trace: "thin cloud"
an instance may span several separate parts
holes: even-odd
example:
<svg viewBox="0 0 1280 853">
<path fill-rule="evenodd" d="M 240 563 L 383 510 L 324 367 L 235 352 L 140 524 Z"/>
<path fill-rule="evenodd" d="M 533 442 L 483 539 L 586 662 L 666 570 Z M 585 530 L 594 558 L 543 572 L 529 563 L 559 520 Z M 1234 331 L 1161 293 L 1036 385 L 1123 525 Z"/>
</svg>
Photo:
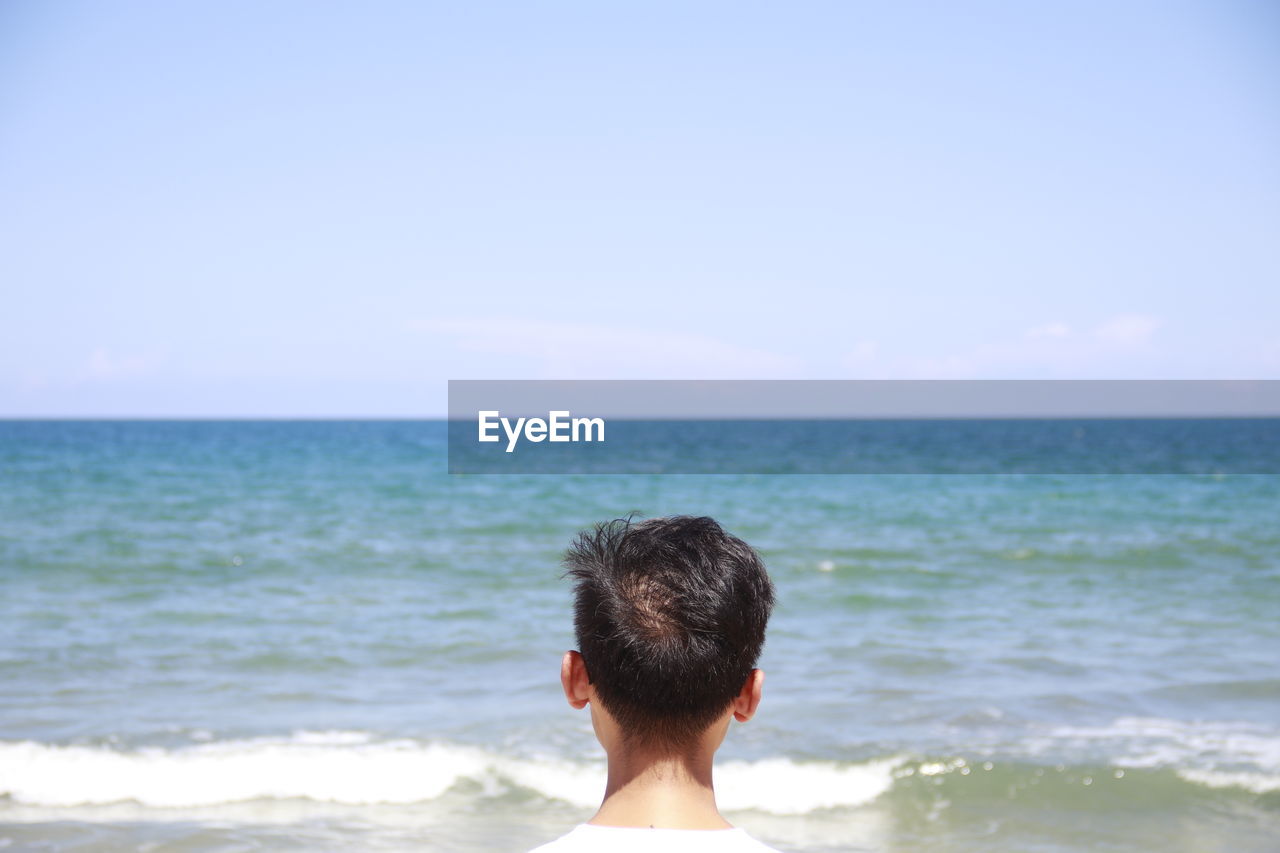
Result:
<svg viewBox="0 0 1280 853">
<path fill-rule="evenodd" d="M 1094 331 L 1093 336 L 1102 341 L 1125 346 L 1133 346 L 1147 344 L 1162 324 L 1161 318 L 1149 315 L 1135 314 L 1114 316 L 1101 324 Z"/>
<path fill-rule="evenodd" d="M 156 356 L 130 355 L 116 355 L 106 348 L 98 347 L 87 358 L 82 375 L 83 379 L 95 381 L 110 381 L 140 376 L 153 372 L 162 359 Z"/>
<path fill-rule="evenodd" d="M 499 316 L 437 318 L 410 322 L 410 329 L 449 337 L 459 350 L 504 358 L 510 367 L 508 375 L 558 379 L 679 378 L 796 378 L 804 375 L 799 359 L 762 349 L 737 345 L 710 336 L 676 331 L 644 330 L 609 325 L 542 321 Z"/>
<path fill-rule="evenodd" d="M 1056 322 L 1030 328 L 1024 333 L 1024 337 L 1031 339 L 1042 339 L 1046 338 L 1055 339 L 1059 339 L 1069 337 L 1072 333 L 1069 325 L 1061 322 Z"/>
<path fill-rule="evenodd" d="M 878 341 L 872 340 L 862 340 L 855 343 L 853 347 L 847 351 L 841 360 L 841 366 L 847 373 L 850 378 L 880 378 L 885 366 L 880 359 L 880 345 Z"/>
<path fill-rule="evenodd" d="M 986 378 L 1131 378 L 1149 373 L 1149 356 L 1157 332 L 1162 325 L 1162 318 L 1143 314 L 1124 314 L 1109 317 L 1099 322 L 1088 333 L 1078 334 L 1065 322 L 1057 321 L 1036 325 L 1006 339 L 986 342 L 962 352 L 908 362 L 898 374 L 903 378 L 969 379 Z"/>
</svg>

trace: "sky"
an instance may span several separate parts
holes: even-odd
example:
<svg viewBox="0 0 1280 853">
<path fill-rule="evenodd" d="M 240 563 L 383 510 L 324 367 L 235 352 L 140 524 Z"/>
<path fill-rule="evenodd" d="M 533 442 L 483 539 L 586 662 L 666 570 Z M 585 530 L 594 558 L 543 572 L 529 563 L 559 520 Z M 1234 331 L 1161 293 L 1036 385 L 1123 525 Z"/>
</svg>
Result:
<svg viewBox="0 0 1280 853">
<path fill-rule="evenodd" d="M 1071 3 L 612 3 L 16 2 L 0 7 L 0 417 L 412 417 L 444 414 L 447 379 L 1276 379 L 1280 369 L 1280 6 L 1259 0 Z"/>
</svg>

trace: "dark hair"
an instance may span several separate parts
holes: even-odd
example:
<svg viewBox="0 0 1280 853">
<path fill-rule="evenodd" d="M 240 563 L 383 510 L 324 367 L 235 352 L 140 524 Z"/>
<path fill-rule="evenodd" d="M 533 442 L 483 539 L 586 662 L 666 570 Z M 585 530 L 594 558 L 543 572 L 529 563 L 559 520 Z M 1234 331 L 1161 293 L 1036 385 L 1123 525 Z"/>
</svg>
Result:
<svg viewBox="0 0 1280 853">
<path fill-rule="evenodd" d="M 595 525 L 593 529 L 579 534 L 565 555 L 566 575 L 575 579 L 575 628 L 579 648 L 599 699 L 631 741 L 655 748 L 679 749 L 691 745 L 728 707 L 754 668 L 764 642 L 766 625 L 774 603 L 774 589 L 759 555 L 745 542 L 725 532 L 715 520 L 707 517 L 675 516 L 632 523 L 629 517 Z"/>
</svg>

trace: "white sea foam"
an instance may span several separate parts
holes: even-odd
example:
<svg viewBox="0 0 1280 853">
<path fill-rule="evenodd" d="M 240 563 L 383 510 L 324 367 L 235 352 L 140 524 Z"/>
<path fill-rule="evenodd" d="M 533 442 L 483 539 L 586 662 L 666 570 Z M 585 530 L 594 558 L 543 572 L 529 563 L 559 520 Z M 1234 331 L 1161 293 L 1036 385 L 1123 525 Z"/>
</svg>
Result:
<svg viewBox="0 0 1280 853">
<path fill-rule="evenodd" d="M 783 758 L 746 762 L 726 762 L 716 770 L 717 801 L 726 811 L 751 809 L 779 814 L 801 814 L 824 808 L 859 806 L 873 801 L 893 785 L 895 768 L 907 759 L 901 756 L 849 765 L 826 762 L 797 762 Z"/>
<path fill-rule="evenodd" d="M 1054 727 L 1043 736 L 1029 739 L 1025 745 L 1033 755 L 1051 751 L 1061 754 L 1064 748 L 1087 754 L 1100 748 L 1113 765 L 1136 768 L 1172 768 L 1186 781 L 1211 787 L 1237 787 L 1261 793 L 1280 789 L 1280 732 L 1274 728 L 1246 722 L 1226 721 L 1180 721 L 1160 718 L 1124 717 L 1104 726 Z"/>
<path fill-rule="evenodd" d="M 435 800 L 457 785 L 478 786 L 481 796 L 498 796 L 518 789 L 585 809 L 598 804 L 604 785 L 603 763 L 555 757 L 519 757 L 471 746 L 410 740 L 383 740 L 359 731 L 298 732 L 288 737 L 201 742 L 174 749 L 146 748 L 127 751 L 117 746 L 60 746 L 31 742 L 0 742 L 0 794 L 16 805 L 56 808 L 132 803 L 142 808 L 193 808 L 284 800 L 357 806 L 410 804 Z M 1231 722 L 1192 722 L 1130 717 L 1097 727 L 1055 727 L 1021 743 L 1016 752 L 1058 761 L 1072 755 L 1121 767 L 1173 769 L 1185 781 L 1214 788 L 1235 787 L 1260 793 L 1280 790 L 1280 733 L 1266 726 Z M 785 758 L 724 762 L 717 767 L 717 798 L 727 811 L 755 810 L 783 816 L 869 804 L 889 790 L 898 776 L 964 772 L 965 762 L 959 758 L 916 763 L 904 755 L 856 763 L 801 761 Z"/>
<path fill-rule="evenodd" d="M 109 747 L 57 746 L 32 742 L 0 742 L 0 794 L 19 804 L 49 807 L 94 806 L 130 802 L 153 808 L 192 808 L 266 800 L 303 800 L 350 805 L 405 804 L 433 800 L 463 781 L 478 784 L 486 795 L 498 795 L 516 787 L 585 808 L 598 804 L 604 787 L 603 765 L 555 758 L 515 758 L 474 747 L 407 740 L 378 741 L 363 732 L 300 732 L 290 737 L 200 743 L 173 750 L 147 748 L 128 752 Z M 726 762 L 717 772 L 718 797 L 726 811 L 753 809 L 784 815 L 870 802 L 893 785 L 893 770 L 901 758 L 846 765 L 775 758 L 754 762 Z"/>
<path fill-rule="evenodd" d="M 0 790 L 19 803 L 59 806 L 103 804 L 132 800 L 147 806 L 168 807 L 197 806 L 265 799 L 301 798 L 346 804 L 407 803 L 436 798 L 463 778 L 480 778 L 493 761 L 483 752 L 465 747 L 422 744 L 406 741 L 336 743 L 325 737 L 317 744 L 309 734 L 293 738 L 213 742 L 174 750 L 144 749 L 134 752 L 83 746 L 53 746 L 31 742 L 0 743 Z"/>
<path fill-rule="evenodd" d="M 1257 793 L 1264 793 L 1280 790 L 1280 775 L 1271 775 L 1247 772 L 1232 772 L 1205 770 L 1180 770 L 1177 775 L 1184 780 L 1214 788 L 1242 788 Z"/>
</svg>

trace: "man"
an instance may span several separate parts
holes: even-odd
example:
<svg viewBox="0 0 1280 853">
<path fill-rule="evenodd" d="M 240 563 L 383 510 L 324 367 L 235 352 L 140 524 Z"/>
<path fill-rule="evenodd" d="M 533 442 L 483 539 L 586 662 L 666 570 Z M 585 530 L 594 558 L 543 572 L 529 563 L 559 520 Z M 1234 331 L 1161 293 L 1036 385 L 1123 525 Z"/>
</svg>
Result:
<svg viewBox="0 0 1280 853">
<path fill-rule="evenodd" d="M 579 535 L 565 555 L 566 575 L 575 580 L 575 628 L 579 650 L 565 653 L 560 675 L 566 699 L 573 708 L 589 707 L 594 730 L 608 757 L 607 785 L 601 807 L 588 822 L 532 853 L 723 851 L 727 853 L 777 853 L 728 823 L 717 810 L 712 781 L 712 760 L 732 720 L 749 721 L 759 705 L 765 673 L 755 668 L 774 601 L 774 590 L 761 559 L 749 545 L 726 532 L 711 518 L 682 516 L 631 523 L 630 518 L 607 522 Z"/>
</svg>

